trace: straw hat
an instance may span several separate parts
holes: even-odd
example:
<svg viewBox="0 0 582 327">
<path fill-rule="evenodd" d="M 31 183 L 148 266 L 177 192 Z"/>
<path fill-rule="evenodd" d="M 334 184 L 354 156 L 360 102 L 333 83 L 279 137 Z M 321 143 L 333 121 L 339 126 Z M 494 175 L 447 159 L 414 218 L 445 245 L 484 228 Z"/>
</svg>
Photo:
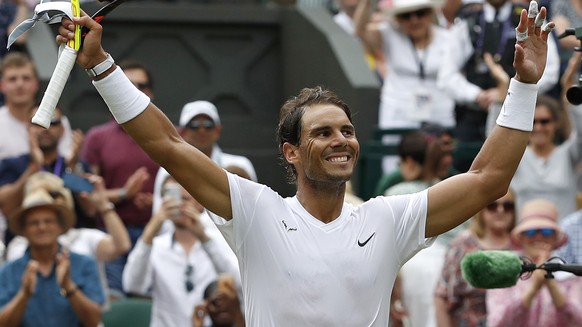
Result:
<svg viewBox="0 0 582 327">
<path fill-rule="evenodd" d="M 59 200 L 58 194 L 55 199 L 46 189 L 37 189 L 26 195 L 22 203 L 22 207 L 13 214 L 8 217 L 8 227 L 15 235 L 22 235 L 22 220 L 24 217 L 30 210 L 38 208 L 50 208 L 56 210 L 60 216 L 63 230 L 63 234 L 75 224 L 75 216 L 72 210 L 67 206 L 66 201 Z M 68 189 L 63 189 L 62 192 L 68 192 Z"/>
<path fill-rule="evenodd" d="M 442 0 L 395 0 L 389 1 L 387 0 L 383 0 L 379 3 L 379 7 L 385 15 L 393 16 L 404 13 L 411 12 L 421 9 L 426 8 L 430 8 L 435 9 L 443 7 L 444 1 Z"/>
<path fill-rule="evenodd" d="M 64 185 L 63 179 L 56 175 L 45 171 L 40 171 L 28 177 L 24 189 L 24 194 L 28 194 L 34 191 L 39 189 L 46 190 L 49 194 L 51 193 L 58 192 L 64 199 L 66 205 L 72 210 L 74 210 L 74 203 L 72 195 L 70 191 Z"/>
<path fill-rule="evenodd" d="M 556 242 L 554 245 L 554 249 L 559 248 L 567 242 L 568 238 L 567 236 L 557 223 L 558 211 L 554 203 L 543 199 L 537 199 L 526 202 L 522 207 L 520 211 L 519 224 L 511 231 L 511 238 L 513 242 L 517 247 L 521 247 L 521 243 L 519 241 L 519 237 L 522 232 L 531 229 L 550 228 L 555 230 L 557 235 Z"/>
</svg>

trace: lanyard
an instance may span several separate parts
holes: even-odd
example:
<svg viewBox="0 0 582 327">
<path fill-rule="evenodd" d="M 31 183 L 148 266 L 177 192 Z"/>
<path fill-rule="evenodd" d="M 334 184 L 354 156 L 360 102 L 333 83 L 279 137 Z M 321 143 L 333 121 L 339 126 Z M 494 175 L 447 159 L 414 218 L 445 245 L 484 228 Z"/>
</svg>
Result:
<svg viewBox="0 0 582 327">
<path fill-rule="evenodd" d="M 62 156 L 58 156 L 56 160 L 56 162 L 54 166 L 53 173 L 54 175 L 61 176 L 62 169 L 63 165 L 63 158 Z M 46 170 L 45 166 L 42 166 L 41 170 L 43 171 L 47 171 Z"/>
<path fill-rule="evenodd" d="M 429 55 L 427 55 L 430 44 L 427 44 L 422 57 L 419 55 L 418 51 L 415 46 L 413 40 L 410 38 L 411 43 L 412 47 L 412 51 L 416 62 L 419 68 L 419 76 L 421 80 L 425 80 L 426 76 L 425 67 L 425 61 L 428 56 Z"/>
<path fill-rule="evenodd" d="M 494 57 L 498 60 L 500 59 L 509 39 L 509 35 L 513 35 L 513 30 L 510 24 L 510 17 L 504 21 L 501 36 L 496 53 L 495 52 Z M 480 29 L 479 35 L 476 44 L 476 49 L 482 52 L 484 44 L 485 34 L 485 30 L 486 24 L 484 11 L 482 11 L 480 17 L 479 21 Z M 497 21 L 495 16 L 495 21 Z"/>
</svg>

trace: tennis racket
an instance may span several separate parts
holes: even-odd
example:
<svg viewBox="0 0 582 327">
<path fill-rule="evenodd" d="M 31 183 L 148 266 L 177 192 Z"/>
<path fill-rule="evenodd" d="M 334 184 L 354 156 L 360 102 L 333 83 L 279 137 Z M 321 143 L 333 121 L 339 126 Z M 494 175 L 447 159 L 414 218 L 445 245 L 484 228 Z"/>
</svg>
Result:
<svg viewBox="0 0 582 327">
<path fill-rule="evenodd" d="M 75 24 L 75 37 L 67 43 L 61 52 L 54 71 L 51 77 L 38 109 L 32 119 L 32 123 L 48 128 L 55 108 L 59 100 L 67 80 L 74 65 L 76 60 L 77 54 L 81 44 L 81 27 Z M 80 6 L 78 0 L 71 0 L 72 12 L 74 17 L 80 17 Z"/>
<path fill-rule="evenodd" d="M 69 41 L 62 51 L 58 59 L 57 64 L 42 99 L 38 109 L 32 119 L 33 123 L 48 129 L 55 108 L 60 98 L 77 57 L 77 53 L 85 36 L 89 30 L 85 27 L 81 28 L 78 24 L 75 27 L 75 35 L 74 39 Z M 92 19 L 99 22 L 110 12 L 123 2 L 123 0 L 114 0 L 107 4 L 92 15 Z M 72 10 L 74 17 L 80 17 L 80 8 L 78 0 L 71 0 Z"/>
</svg>

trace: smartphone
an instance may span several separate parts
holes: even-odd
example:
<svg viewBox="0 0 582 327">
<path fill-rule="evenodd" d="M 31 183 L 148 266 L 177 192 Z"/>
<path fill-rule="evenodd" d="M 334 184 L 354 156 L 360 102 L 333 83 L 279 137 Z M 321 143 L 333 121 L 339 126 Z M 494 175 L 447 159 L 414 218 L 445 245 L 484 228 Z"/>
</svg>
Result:
<svg viewBox="0 0 582 327">
<path fill-rule="evenodd" d="M 82 192 L 86 192 L 91 193 L 93 190 L 93 186 L 89 180 L 80 176 L 75 174 L 68 173 L 63 176 L 64 186 L 74 193 Z"/>
<path fill-rule="evenodd" d="M 176 183 L 170 183 L 165 186 L 164 191 L 164 197 L 170 197 L 176 201 L 177 201 L 177 203 L 181 204 L 182 200 L 182 188 L 180 184 Z M 176 220 L 179 216 L 179 212 L 175 212 L 177 213 L 171 215 L 169 218 L 172 220 Z"/>
<path fill-rule="evenodd" d="M 182 188 L 180 184 L 176 183 L 170 183 L 165 186 L 164 195 L 164 196 L 168 196 L 170 197 L 176 201 L 181 203 L 182 199 Z"/>
</svg>

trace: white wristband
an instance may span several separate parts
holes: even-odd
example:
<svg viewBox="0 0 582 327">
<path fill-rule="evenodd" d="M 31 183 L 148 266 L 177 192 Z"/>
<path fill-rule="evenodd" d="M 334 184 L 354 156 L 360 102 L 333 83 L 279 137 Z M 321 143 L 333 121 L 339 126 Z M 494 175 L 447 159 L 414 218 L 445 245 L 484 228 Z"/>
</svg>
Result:
<svg viewBox="0 0 582 327">
<path fill-rule="evenodd" d="M 528 84 L 520 82 L 512 78 L 510 82 L 507 94 L 496 122 L 500 126 L 530 132 L 533 128 L 533 121 L 537 96 L 538 87 L 537 84 Z"/>
<path fill-rule="evenodd" d="M 122 124 L 136 117 L 146 109 L 150 102 L 150 98 L 136 88 L 119 67 L 116 67 L 114 71 L 104 78 L 97 81 L 93 81 L 93 84 L 109 108 L 117 123 Z"/>
</svg>

